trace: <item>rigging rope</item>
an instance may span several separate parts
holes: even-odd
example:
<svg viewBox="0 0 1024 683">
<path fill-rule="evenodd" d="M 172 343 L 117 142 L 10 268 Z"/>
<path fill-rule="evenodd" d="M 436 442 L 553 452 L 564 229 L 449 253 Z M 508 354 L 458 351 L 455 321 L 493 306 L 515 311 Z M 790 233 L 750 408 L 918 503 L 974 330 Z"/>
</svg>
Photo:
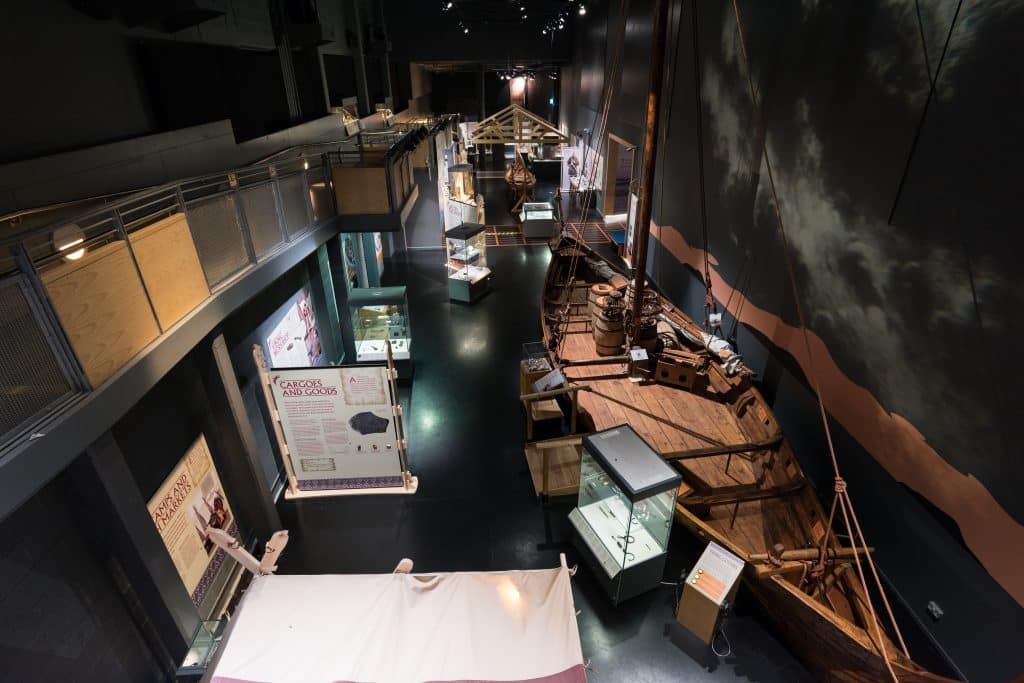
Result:
<svg viewBox="0 0 1024 683">
<path fill-rule="evenodd" d="M 620 0 L 620 14 L 622 25 L 612 56 L 611 78 L 606 80 L 603 94 L 601 111 L 595 115 L 594 133 L 597 137 L 599 150 L 604 139 L 611 108 L 612 95 L 615 89 L 616 78 L 620 70 L 625 38 L 627 19 L 629 11 L 629 0 Z M 587 165 L 587 154 L 593 151 L 588 144 L 583 155 L 582 166 L 585 174 L 589 172 L 590 176 L 585 176 L 588 188 L 580 208 L 580 220 L 575 226 L 576 233 L 575 238 L 580 245 L 584 244 L 583 228 L 593 200 L 598 165 L 596 159 L 588 170 Z M 581 249 L 576 249 L 571 259 L 566 284 L 568 294 L 562 317 L 567 317 L 572 304 L 572 286 L 581 256 Z M 562 333 L 558 344 L 557 355 L 560 359 L 568 335 Z M 592 155 L 599 158 L 599 154 L 595 150 Z M 572 210 L 570 205 L 570 219 Z"/>
<path fill-rule="evenodd" d="M 836 480 L 836 494 L 847 531 L 855 546 L 858 539 L 864 548 L 868 547 L 852 505 L 852 500 L 839 470 L 838 462 L 817 374 L 815 370 L 808 329 L 793 265 L 791 259 L 773 169 L 767 147 L 767 133 L 754 87 L 751 67 L 739 8 L 736 0 L 732 0 L 741 52 L 756 125 L 760 133 L 761 150 L 765 165 L 790 285 L 807 355 L 808 365 L 807 374 L 816 397 Z M 878 639 L 877 645 L 892 679 L 899 682 L 886 650 L 880 623 L 876 614 L 858 552 L 853 554 L 861 584 Z M 872 572 L 884 605 L 904 653 L 909 659 L 909 653 L 886 596 L 870 553 L 865 553 L 866 562 Z"/>
<path fill-rule="evenodd" d="M 709 237 L 706 202 L 703 137 L 703 112 L 701 96 L 702 92 L 698 25 L 697 2 L 693 2 L 691 6 L 692 22 L 693 61 L 695 85 L 695 98 L 698 162 L 698 181 L 703 249 L 704 283 L 706 290 L 704 308 L 704 328 L 710 334 L 714 334 L 711 314 L 719 312 L 712 293 L 712 284 L 710 272 Z"/>
</svg>

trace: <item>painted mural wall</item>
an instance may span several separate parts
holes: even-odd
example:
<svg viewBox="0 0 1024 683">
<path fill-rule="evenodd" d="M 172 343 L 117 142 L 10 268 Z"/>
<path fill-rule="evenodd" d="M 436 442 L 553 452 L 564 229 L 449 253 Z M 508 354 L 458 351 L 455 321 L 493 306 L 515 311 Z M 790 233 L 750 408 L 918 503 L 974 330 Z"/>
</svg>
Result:
<svg viewBox="0 0 1024 683">
<path fill-rule="evenodd" d="M 1018 493 L 1024 474 L 1018 431 L 1024 404 L 1016 395 L 1024 375 L 1012 352 L 1024 328 L 1018 313 L 1024 304 L 1016 163 L 1024 157 L 1024 48 L 1024 4 L 1009 2 L 870 0 L 855 3 L 808 0 L 785 3 L 738 2 L 794 273 L 810 332 L 810 359 L 800 330 L 751 99 L 733 5 L 728 1 L 698 1 L 696 31 L 690 2 L 674 3 L 659 161 L 654 191 L 654 244 L 650 272 L 663 292 L 701 320 L 703 253 L 696 131 L 703 129 L 704 175 L 713 293 L 726 314 L 726 332 L 738 314 L 740 351 L 749 353 L 760 371 L 776 357 L 800 383 L 814 371 L 833 422 L 872 463 L 840 453 L 841 464 L 891 479 L 851 492 L 880 528 L 890 566 L 935 557 L 918 568 L 938 590 L 955 603 L 959 584 L 972 581 L 961 618 L 985 623 L 1000 610 L 1007 625 L 1024 613 L 1024 499 Z M 907 506 L 926 510 L 949 531 L 933 536 L 895 513 Z M 991 591 L 951 559 L 960 548 L 974 555 Z M 612 114 L 608 129 L 642 128 L 642 114 Z M 810 402 L 802 408 L 775 405 L 813 430 L 816 419 Z M 613 113 L 636 109 L 628 88 L 620 87 L 613 97 Z M 623 70 L 623 80 L 646 83 L 646 59 Z M 593 113 L 579 106 L 574 126 L 583 128 Z M 606 23 L 609 43 L 617 36 L 615 11 Z M 581 77 L 579 102 L 593 100 Z M 577 48 L 576 59 L 585 63 L 591 49 Z M 801 453 L 802 461 L 826 456 L 824 452 Z M 896 589 L 915 594 L 908 577 Z M 941 641 L 946 625 L 929 625 Z M 578 63 L 580 74 L 599 65 Z"/>
</svg>

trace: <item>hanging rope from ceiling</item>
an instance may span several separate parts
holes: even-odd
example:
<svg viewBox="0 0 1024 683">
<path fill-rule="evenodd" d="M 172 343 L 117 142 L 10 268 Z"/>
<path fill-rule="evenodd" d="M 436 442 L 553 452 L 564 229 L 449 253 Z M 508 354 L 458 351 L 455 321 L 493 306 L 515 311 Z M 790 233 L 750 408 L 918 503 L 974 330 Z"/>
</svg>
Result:
<svg viewBox="0 0 1024 683">
<path fill-rule="evenodd" d="M 705 288 L 704 319 L 704 328 L 710 334 L 720 333 L 720 320 L 717 305 L 712 294 L 712 284 L 710 270 L 710 249 L 706 202 L 703 137 L 703 120 L 701 66 L 699 40 L 697 2 L 691 3 L 692 27 L 693 62 L 695 85 L 694 91 L 697 139 L 698 179 L 704 271 L 703 276 Z"/>
</svg>

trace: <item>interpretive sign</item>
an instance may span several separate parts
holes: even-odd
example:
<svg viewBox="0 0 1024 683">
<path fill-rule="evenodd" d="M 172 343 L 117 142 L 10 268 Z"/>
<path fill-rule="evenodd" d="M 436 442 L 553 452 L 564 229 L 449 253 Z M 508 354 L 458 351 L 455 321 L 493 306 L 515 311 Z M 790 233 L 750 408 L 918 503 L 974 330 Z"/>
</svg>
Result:
<svg viewBox="0 0 1024 683">
<path fill-rule="evenodd" d="M 237 537 L 238 533 L 234 515 L 225 495 L 204 436 L 200 435 L 148 504 L 148 510 L 181 578 L 195 605 L 200 606 L 227 555 L 210 540 L 207 532 L 210 527 L 222 529 Z"/>
<path fill-rule="evenodd" d="M 386 366 L 360 366 L 272 371 L 269 378 L 291 464 L 299 489 L 306 490 L 379 487 L 402 485 L 402 470 L 393 403 Z"/>
</svg>

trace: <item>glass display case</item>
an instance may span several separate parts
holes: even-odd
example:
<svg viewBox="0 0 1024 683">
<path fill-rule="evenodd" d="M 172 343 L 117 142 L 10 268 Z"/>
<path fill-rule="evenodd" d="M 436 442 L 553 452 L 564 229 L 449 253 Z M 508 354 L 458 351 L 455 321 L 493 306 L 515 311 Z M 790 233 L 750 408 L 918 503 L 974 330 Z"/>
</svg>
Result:
<svg viewBox="0 0 1024 683">
<path fill-rule="evenodd" d="M 450 299 L 469 303 L 474 301 L 487 291 L 492 271 L 487 267 L 485 229 L 483 225 L 472 223 L 464 223 L 446 232 L 448 280 Z"/>
<path fill-rule="evenodd" d="M 676 497 L 682 476 L 667 463 L 627 424 L 583 437 L 578 503 L 570 515 L 576 543 L 585 561 L 616 604 L 658 586 L 662 580 Z"/>
<path fill-rule="evenodd" d="M 550 202 L 526 202 L 522 206 L 519 216 L 522 226 L 524 237 L 542 237 L 547 238 L 553 236 L 555 228 L 555 208 Z"/>
<path fill-rule="evenodd" d="M 224 634 L 226 621 L 222 620 L 211 620 L 207 621 L 200 621 L 195 630 L 187 652 L 177 671 L 177 680 L 181 681 L 190 680 L 199 681 L 205 673 L 215 654 Z"/>
<path fill-rule="evenodd" d="M 348 302 L 351 317 L 357 362 L 377 362 L 386 360 L 385 340 L 391 339 L 392 354 L 395 361 L 408 361 L 411 357 L 411 334 L 409 325 L 406 286 L 355 289 L 350 292 Z"/>
</svg>

